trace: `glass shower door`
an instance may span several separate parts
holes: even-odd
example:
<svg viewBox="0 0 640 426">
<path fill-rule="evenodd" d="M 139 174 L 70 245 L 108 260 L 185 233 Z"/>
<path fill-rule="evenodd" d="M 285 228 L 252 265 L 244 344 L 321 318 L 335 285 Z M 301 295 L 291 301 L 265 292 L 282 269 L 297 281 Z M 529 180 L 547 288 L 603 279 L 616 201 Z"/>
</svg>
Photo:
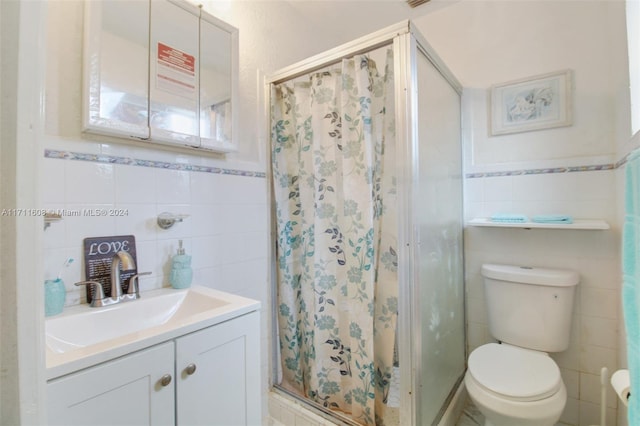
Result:
<svg viewBox="0 0 640 426">
<path fill-rule="evenodd" d="M 417 386 L 417 417 L 423 425 L 434 424 L 447 406 L 446 402 L 463 376 L 465 369 L 465 335 L 462 228 L 462 196 L 460 95 L 418 47 L 417 54 L 417 69 L 418 143 L 416 160 L 418 169 L 414 190 L 414 223 L 419 243 L 416 252 L 419 263 L 418 276 L 415 282 L 419 303 L 416 330 L 419 343 L 415 348 L 420 353 L 416 360 L 419 372 Z"/>
</svg>

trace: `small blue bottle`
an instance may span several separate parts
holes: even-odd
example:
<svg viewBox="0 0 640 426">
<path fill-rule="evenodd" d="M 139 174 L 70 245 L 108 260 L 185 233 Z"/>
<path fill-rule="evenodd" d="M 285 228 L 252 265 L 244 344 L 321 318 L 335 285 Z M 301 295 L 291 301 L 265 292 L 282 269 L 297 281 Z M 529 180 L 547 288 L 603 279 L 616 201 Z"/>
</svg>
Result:
<svg viewBox="0 0 640 426">
<path fill-rule="evenodd" d="M 185 250 L 183 247 L 183 241 L 179 239 L 179 247 L 176 255 L 172 259 L 172 265 L 169 280 L 172 287 L 176 289 L 182 289 L 190 287 L 193 273 L 191 266 L 191 256 L 185 254 Z"/>
</svg>

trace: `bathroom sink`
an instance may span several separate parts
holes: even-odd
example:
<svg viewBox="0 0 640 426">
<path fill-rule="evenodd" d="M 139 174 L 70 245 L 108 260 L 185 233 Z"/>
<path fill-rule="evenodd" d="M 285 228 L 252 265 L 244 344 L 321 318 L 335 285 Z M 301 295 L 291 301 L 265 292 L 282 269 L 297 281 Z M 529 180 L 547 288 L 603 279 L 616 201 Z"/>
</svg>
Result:
<svg viewBox="0 0 640 426">
<path fill-rule="evenodd" d="M 61 353 L 109 340 L 133 333 L 174 322 L 179 322 L 197 314 L 224 306 L 229 302 L 188 290 L 163 294 L 148 298 L 142 298 L 136 301 L 118 304 L 103 308 L 89 308 L 80 313 L 53 318 L 46 321 L 46 342 L 50 349 L 56 352 Z"/>
<path fill-rule="evenodd" d="M 67 308 L 63 314 L 45 319 L 45 337 L 47 349 L 47 370 L 56 370 L 54 376 L 99 362 L 179 336 L 235 317 L 259 308 L 259 302 L 204 287 L 195 286 L 184 290 L 176 290 L 167 288 L 143 293 L 141 299 L 100 308 L 92 308 L 84 305 Z"/>
</svg>

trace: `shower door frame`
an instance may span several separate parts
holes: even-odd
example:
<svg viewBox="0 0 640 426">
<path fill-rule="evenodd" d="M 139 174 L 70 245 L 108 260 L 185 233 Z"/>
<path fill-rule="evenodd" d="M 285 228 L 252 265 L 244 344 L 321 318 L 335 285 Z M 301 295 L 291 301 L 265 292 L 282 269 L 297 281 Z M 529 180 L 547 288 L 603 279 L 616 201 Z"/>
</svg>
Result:
<svg viewBox="0 0 640 426">
<path fill-rule="evenodd" d="M 423 53 L 457 93 L 462 96 L 462 86 L 433 49 L 415 28 L 410 20 L 405 20 L 287 67 L 264 79 L 264 102 L 267 137 L 270 142 L 271 134 L 271 96 L 273 86 L 340 62 L 342 60 L 386 46 L 392 46 L 394 50 L 394 89 L 397 151 L 398 247 L 398 302 L 398 355 L 400 367 L 400 425 L 416 425 L 421 416 L 419 404 L 421 388 L 419 381 L 422 376 L 421 365 L 421 333 L 419 297 L 417 297 L 419 274 L 419 262 L 415 261 L 419 243 L 414 223 L 414 210 L 412 201 L 417 181 L 418 167 L 418 129 L 417 54 Z M 277 282 L 275 244 L 277 240 L 273 186 L 271 149 L 269 144 L 267 151 L 267 178 L 270 206 L 271 242 L 269 246 L 269 268 L 271 308 L 270 388 L 305 402 L 311 409 L 324 417 L 333 420 L 337 418 L 345 424 L 356 424 L 311 401 L 283 389 L 276 383 L 278 368 Z M 466 353 L 466 329 L 464 333 Z M 454 388 L 449 397 L 453 397 Z"/>
</svg>

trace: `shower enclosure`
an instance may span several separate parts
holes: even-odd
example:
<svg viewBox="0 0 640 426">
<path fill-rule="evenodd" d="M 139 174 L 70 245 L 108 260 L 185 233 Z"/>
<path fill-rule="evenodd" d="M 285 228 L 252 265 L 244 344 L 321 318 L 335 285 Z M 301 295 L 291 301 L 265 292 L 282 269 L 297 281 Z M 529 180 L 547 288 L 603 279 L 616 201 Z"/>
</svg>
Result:
<svg viewBox="0 0 640 426">
<path fill-rule="evenodd" d="M 463 377 L 466 357 L 462 225 L 462 197 L 460 84 L 408 20 L 288 67 L 268 78 L 271 136 L 270 179 L 272 210 L 273 383 L 275 390 L 305 403 L 313 411 L 345 424 L 427 425 L 437 424 Z"/>
</svg>

